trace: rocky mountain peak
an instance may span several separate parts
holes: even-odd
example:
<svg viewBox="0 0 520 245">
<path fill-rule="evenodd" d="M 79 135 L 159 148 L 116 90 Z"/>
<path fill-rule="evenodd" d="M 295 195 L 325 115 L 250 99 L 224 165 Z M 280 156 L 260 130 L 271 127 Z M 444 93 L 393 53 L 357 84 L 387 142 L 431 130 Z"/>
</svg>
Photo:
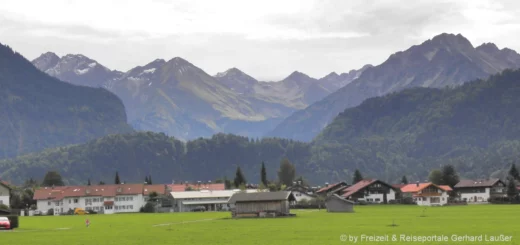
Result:
<svg viewBox="0 0 520 245">
<path fill-rule="evenodd" d="M 482 51 L 488 53 L 495 53 L 500 51 L 500 50 L 494 43 L 490 43 L 490 42 L 489 43 L 485 43 L 475 48 L 479 51 Z"/>
<path fill-rule="evenodd" d="M 47 52 L 41 55 L 33 61 L 33 63 L 39 70 L 44 71 L 48 70 L 50 68 L 55 66 L 60 60 L 60 59 L 55 53 L 51 52 Z"/>
</svg>

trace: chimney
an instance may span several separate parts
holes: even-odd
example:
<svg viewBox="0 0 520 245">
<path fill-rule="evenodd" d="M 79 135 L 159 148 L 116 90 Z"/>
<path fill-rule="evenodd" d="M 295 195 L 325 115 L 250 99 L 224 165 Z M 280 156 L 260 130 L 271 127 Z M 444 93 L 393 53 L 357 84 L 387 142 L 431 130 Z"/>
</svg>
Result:
<svg viewBox="0 0 520 245">
<path fill-rule="evenodd" d="M 419 181 L 417 181 L 416 184 L 417 187 L 419 187 Z"/>
<path fill-rule="evenodd" d="M 325 187 L 328 187 L 329 185 L 329 183 L 327 181 L 325 184 Z"/>
</svg>

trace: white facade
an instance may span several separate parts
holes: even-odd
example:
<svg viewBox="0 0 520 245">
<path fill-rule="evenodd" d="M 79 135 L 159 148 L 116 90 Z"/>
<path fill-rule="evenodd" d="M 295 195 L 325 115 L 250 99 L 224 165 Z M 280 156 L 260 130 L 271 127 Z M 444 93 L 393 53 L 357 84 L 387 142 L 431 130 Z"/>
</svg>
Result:
<svg viewBox="0 0 520 245">
<path fill-rule="evenodd" d="M 200 191 L 191 191 L 175 192 L 171 192 L 171 196 L 173 199 L 173 208 L 174 212 L 189 212 L 198 207 L 203 206 L 208 211 L 224 211 L 228 210 L 234 206 L 227 203 L 229 199 L 233 194 L 240 192 L 240 190 L 218 190 L 214 191 L 202 190 Z M 246 190 L 247 193 L 257 192 L 257 190 Z"/>
<path fill-rule="evenodd" d="M 488 203 L 489 198 L 491 198 L 493 192 L 494 197 L 495 196 L 503 196 L 503 197 L 507 196 L 507 194 L 504 187 L 483 187 L 479 188 L 474 188 L 474 192 L 469 192 L 459 191 L 460 197 L 460 199 L 465 201 L 469 203 Z"/>
<path fill-rule="evenodd" d="M 449 195 L 444 190 L 440 196 L 436 196 L 418 197 L 414 197 L 414 201 L 420 206 L 442 206 L 447 204 L 448 202 Z"/>
<path fill-rule="evenodd" d="M 294 196 L 296 201 L 295 202 L 297 203 L 303 200 L 310 201 L 314 199 L 314 197 L 304 192 L 298 191 L 299 190 L 296 190 L 292 191 L 293 196 Z"/>
<path fill-rule="evenodd" d="M 358 200 L 373 203 L 384 203 L 384 194 L 375 192 L 368 192 L 368 195 L 366 192 L 363 198 L 358 198 Z M 392 189 L 391 188 L 387 194 L 386 193 L 387 202 L 392 201 L 390 200 L 395 200 L 395 191 Z"/>
<path fill-rule="evenodd" d="M 37 200 L 37 210 L 41 211 L 45 215 L 50 208 L 54 209 L 54 213 L 55 215 L 79 208 L 86 210 L 92 210 L 96 212 L 102 212 L 106 214 L 139 212 L 140 208 L 144 206 L 146 203 L 142 194 L 136 195 L 125 195 L 113 197 L 90 196 L 88 197 L 66 197 L 59 201 L 51 200 Z M 113 202 L 113 205 L 105 205 L 105 202 Z"/>
<path fill-rule="evenodd" d="M 6 187 L 4 185 L 0 184 L 0 204 L 4 204 L 5 205 L 10 206 L 10 190 Z"/>
<path fill-rule="evenodd" d="M 491 197 L 490 192 L 491 194 L 491 188 L 487 187 L 488 188 L 481 188 L 483 192 L 466 193 L 462 193 L 461 191 L 460 196 L 461 200 L 463 200 L 469 203 L 487 203 L 489 198 Z"/>
</svg>

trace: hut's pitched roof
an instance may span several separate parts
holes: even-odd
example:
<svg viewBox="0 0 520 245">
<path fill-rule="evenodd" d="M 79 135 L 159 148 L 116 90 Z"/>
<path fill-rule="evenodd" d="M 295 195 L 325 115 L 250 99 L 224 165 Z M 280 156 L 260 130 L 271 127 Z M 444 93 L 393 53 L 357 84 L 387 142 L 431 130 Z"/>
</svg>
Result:
<svg viewBox="0 0 520 245">
<path fill-rule="evenodd" d="M 233 204 L 239 202 L 244 202 L 267 201 L 277 201 L 286 200 L 293 201 L 296 199 L 295 198 L 290 191 L 278 191 L 276 192 L 268 192 L 246 193 L 237 193 L 232 196 L 231 197 L 228 202 Z"/>
</svg>

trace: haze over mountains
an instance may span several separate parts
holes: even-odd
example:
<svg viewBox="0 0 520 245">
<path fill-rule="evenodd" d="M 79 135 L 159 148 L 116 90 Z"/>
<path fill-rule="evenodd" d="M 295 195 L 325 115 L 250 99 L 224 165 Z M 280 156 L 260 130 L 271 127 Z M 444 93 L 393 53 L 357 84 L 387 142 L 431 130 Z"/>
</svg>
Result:
<svg viewBox="0 0 520 245">
<path fill-rule="evenodd" d="M 444 33 L 404 51 L 393 54 L 384 62 L 380 65 L 366 69 L 357 79 L 312 105 L 289 116 L 271 132 L 267 135 L 306 141 L 310 141 L 341 111 L 358 105 L 366 99 L 413 87 L 431 87 L 436 88 L 459 85 L 477 78 L 484 78 L 508 68 L 520 68 L 520 55 L 511 49 L 498 49 L 493 43 L 487 43 L 475 48 L 467 39 L 460 34 L 456 35 Z"/>
<path fill-rule="evenodd" d="M 167 61 L 158 59 L 143 66 L 136 67 L 124 73 L 106 68 L 96 61 L 82 55 L 67 55 L 61 58 L 53 53 L 48 52 L 35 59 L 32 63 L 41 70 L 62 80 L 76 84 L 94 87 L 105 87 L 120 97 L 125 105 L 130 124 L 138 130 L 161 132 L 186 140 L 201 137 L 207 137 L 219 132 L 233 133 L 253 137 L 261 137 L 294 111 L 305 108 L 309 105 L 323 98 L 345 84 L 349 83 L 365 70 L 368 66 L 364 67 L 358 71 L 353 70 L 348 73 L 339 75 L 334 73 L 322 79 L 318 80 L 296 71 L 280 82 L 260 82 L 236 68 L 211 76 L 202 70 L 184 59 L 177 57 Z"/>
</svg>

